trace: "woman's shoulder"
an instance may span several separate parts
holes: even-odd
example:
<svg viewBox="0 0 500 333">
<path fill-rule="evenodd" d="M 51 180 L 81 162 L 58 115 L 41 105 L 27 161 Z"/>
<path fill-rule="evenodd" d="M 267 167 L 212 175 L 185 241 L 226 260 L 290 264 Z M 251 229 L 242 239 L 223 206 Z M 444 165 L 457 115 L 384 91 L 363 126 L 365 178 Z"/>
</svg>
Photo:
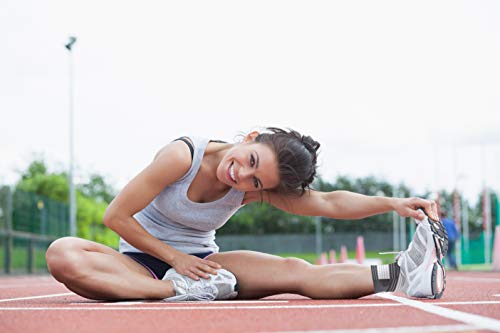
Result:
<svg viewBox="0 0 500 333">
<path fill-rule="evenodd" d="M 161 148 L 155 155 L 153 163 L 162 164 L 166 167 L 171 166 L 169 167 L 175 166 L 181 169 L 187 171 L 191 165 L 192 159 L 192 146 L 188 145 L 189 141 L 179 140 L 174 140 Z"/>
</svg>

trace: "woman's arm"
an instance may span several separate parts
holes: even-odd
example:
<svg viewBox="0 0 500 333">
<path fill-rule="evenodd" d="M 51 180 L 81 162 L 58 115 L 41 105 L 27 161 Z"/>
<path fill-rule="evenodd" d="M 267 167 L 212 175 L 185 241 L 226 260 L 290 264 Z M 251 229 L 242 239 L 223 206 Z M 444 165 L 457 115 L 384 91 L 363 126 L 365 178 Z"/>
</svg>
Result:
<svg viewBox="0 0 500 333">
<path fill-rule="evenodd" d="M 368 196 L 347 191 L 321 192 L 308 189 L 302 197 L 285 196 L 270 192 L 264 195 L 264 200 L 276 207 L 292 214 L 312 216 L 321 216 L 338 219 L 360 219 L 371 216 L 392 211 L 396 211 L 400 215 L 406 217 L 413 217 L 421 220 L 425 217 L 416 209 L 423 208 L 433 218 L 437 218 L 437 213 L 436 204 L 432 201 L 419 198 L 397 198 L 374 196 Z"/>
<path fill-rule="evenodd" d="M 201 271 L 215 274 L 214 270 L 209 267 L 220 268 L 219 264 L 187 255 L 162 242 L 151 235 L 132 216 L 144 208 L 167 186 L 173 183 L 186 174 L 191 164 L 191 155 L 187 145 L 180 141 L 175 141 L 164 147 L 156 156 L 153 162 L 129 182 L 108 206 L 104 216 L 104 224 L 114 231 L 129 243 L 140 250 L 164 261 L 175 267 L 178 272 L 197 280 L 197 276 L 209 277 Z"/>
</svg>

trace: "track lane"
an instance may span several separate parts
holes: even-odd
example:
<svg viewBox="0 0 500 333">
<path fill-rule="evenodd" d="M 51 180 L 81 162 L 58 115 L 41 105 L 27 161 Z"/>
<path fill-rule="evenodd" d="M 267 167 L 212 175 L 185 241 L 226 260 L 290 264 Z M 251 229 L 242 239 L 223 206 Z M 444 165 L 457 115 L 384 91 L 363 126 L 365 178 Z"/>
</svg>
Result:
<svg viewBox="0 0 500 333">
<path fill-rule="evenodd" d="M 442 327 L 456 328 L 459 332 L 467 331 L 463 323 L 419 310 L 388 300 L 383 300 L 376 296 L 371 296 L 356 300 L 311 300 L 302 296 L 286 294 L 272 296 L 259 301 L 245 302 L 177 303 L 163 303 L 156 301 L 142 303 L 132 302 L 101 302 L 88 300 L 77 295 L 72 294 L 65 296 L 8 301 L 0 304 L 0 332 L 35 332 L 54 331 L 91 332 L 108 330 L 113 331 L 132 331 L 136 333 L 149 332 L 155 329 L 162 331 L 202 332 L 280 332 L 322 330 L 334 332 L 340 330 L 350 330 L 355 329 L 361 332 L 376 328 L 388 330 L 404 327 L 434 327 L 439 331 Z M 498 311 L 500 302 L 500 285 L 496 281 L 500 274 L 474 274 L 450 272 L 445 298 L 436 301 L 428 300 L 423 301 L 455 310 L 491 317 Z M 51 278 L 0 278 L 0 286 L 10 285 L 12 288 L 0 288 L 0 299 L 5 299 L 4 295 L 13 295 L 17 297 L 39 296 L 69 292 L 64 286 Z M 265 303 L 274 301 L 282 303 Z"/>
</svg>

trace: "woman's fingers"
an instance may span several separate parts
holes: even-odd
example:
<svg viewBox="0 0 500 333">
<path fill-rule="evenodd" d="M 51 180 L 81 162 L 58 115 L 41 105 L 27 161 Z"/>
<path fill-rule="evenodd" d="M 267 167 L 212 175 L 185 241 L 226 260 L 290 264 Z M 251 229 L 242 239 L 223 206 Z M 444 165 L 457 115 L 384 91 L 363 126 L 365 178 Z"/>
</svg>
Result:
<svg viewBox="0 0 500 333">
<path fill-rule="evenodd" d="M 195 269 L 197 268 L 193 269 L 193 272 L 197 275 L 195 276 L 203 278 L 205 279 L 209 279 L 209 275 L 204 272 L 200 269 Z"/>
<path fill-rule="evenodd" d="M 215 269 L 219 269 L 223 267 L 219 264 L 213 261 L 212 261 L 205 259 L 202 261 L 207 265 Z"/>
<path fill-rule="evenodd" d="M 190 270 L 198 277 L 205 278 L 203 279 L 208 279 L 211 277 L 207 274 L 217 275 L 217 271 L 215 268 L 220 268 L 222 267 L 218 264 L 214 262 L 207 260 L 200 260 L 195 267 L 194 267 Z"/>
<path fill-rule="evenodd" d="M 432 211 L 434 216 L 432 216 L 434 220 L 440 220 L 440 216 L 439 218 L 437 203 L 434 201 L 430 202 L 432 203 Z"/>
<path fill-rule="evenodd" d="M 423 208 L 426 214 L 431 218 L 435 220 L 439 220 L 439 218 L 437 212 L 437 204 L 433 201 L 423 199 L 419 198 L 415 198 L 415 201 L 413 206 L 417 208 L 414 211 L 413 217 L 418 218 L 416 219 L 422 220 L 426 217 L 425 216 L 424 214 L 418 211 L 418 208 Z"/>
<path fill-rule="evenodd" d="M 412 215 L 412 217 L 420 221 L 424 219 L 426 215 L 421 212 L 417 210 L 414 210 L 411 215 Z"/>
<path fill-rule="evenodd" d="M 194 280 L 199 280 L 199 277 L 195 274 L 191 268 L 187 267 L 186 269 L 176 269 L 178 273 L 183 275 Z"/>
<path fill-rule="evenodd" d="M 423 207 L 424 209 L 427 214 L 431 219 L 435 220 L 439 220 L 439 217 L 437 213 L 437 206 L 435 202 L 434 201 L 424 200 Z"/>
<path fill-rule="evenodd" d="M 197 281 L 201 278 L 207 279 L 211 278 L 209 274 L 217 275 L 217 269 L 223 268 L 218 263 L 191 255 L 182 255 L 174 264 L 173 262 L 173 267 L 181 274 L 190 278 Z"/>
<path fill-rule="evenodd" d="M 203 264 L 200 266 L 203 271 L 210 274 L 217 275 L 217 273 L 216 269 L 213 268 L 206 264 Z"/>
</svg>

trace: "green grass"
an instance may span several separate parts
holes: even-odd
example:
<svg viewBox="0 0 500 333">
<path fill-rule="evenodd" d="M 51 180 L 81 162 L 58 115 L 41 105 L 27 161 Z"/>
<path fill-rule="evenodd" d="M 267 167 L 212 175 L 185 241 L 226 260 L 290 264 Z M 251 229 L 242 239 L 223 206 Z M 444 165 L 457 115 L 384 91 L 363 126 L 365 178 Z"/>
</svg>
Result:
<svg viewBox="0 0 500 333">
<path fill-rule="evenodd" d="M 459 265 L 459 271 L 491 271 L 492 269 L 492 264 L 469 264 L 465 265 Z"/>
<path fill-rule="evenodd" d="M 27 248 L 22 248 L 16 247 L 13 249 L 12 260 L 12 270 L 27 269 L 28 261 L 28 252 Z M 35 249 L 34 254 L 34 258 L 35 262 L 34 265 L 36 270 L 46 270 L 46 266 L 45 253 L 46 249 Z M 3 247 L 0 251 L 0 266 L 3 272 L 4 261 L 5 255 Z"/>
</svg>

